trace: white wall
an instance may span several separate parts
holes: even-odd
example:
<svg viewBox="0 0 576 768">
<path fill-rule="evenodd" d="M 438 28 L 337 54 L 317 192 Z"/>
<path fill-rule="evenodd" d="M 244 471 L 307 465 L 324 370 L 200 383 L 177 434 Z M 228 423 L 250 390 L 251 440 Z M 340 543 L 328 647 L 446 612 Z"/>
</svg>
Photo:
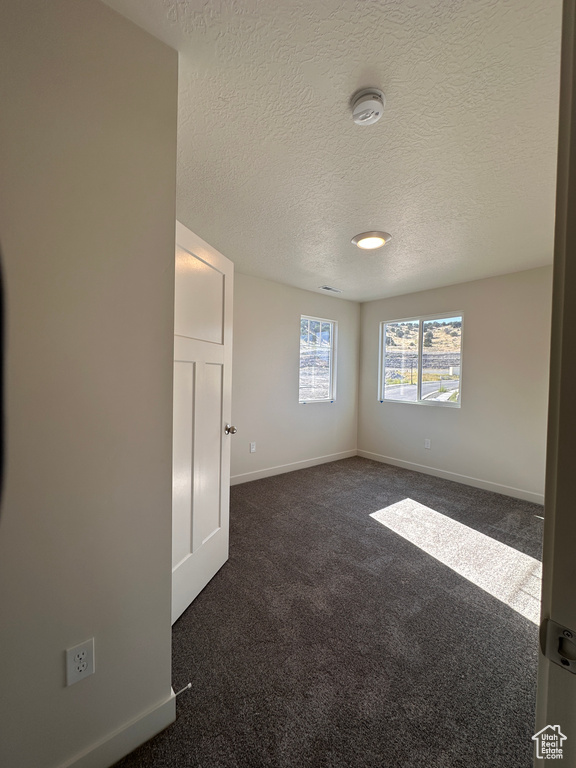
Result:
<svg viewBox="0 0 576 768">
<path fill-rule="evenodd" d="M 236 273 L 234 300 L 233 391 L 232 413 L 234 423 L 238 430 L 232 441 L 231 471 L 233 484 L 356 454 L 357 424 L 357 392 L 359 333 L 359 307 L 357 303 L 294 288 Z M 299 363 L 299 332 L 301 315 L 310 315 L 338 321 L 337 377 L 337 396 L 336 403 L 298 404 Z M 249 442 L 256 442 L 256 453 L 249 454 Z"/>
<path fill-rule="evenodd" d="M 171 422 L 177 72 L 177 55 L 100 3 L 90 0 L 29 0 L 0 4 L 0 228 L 7 295 L 7 479 L 0 520 L 0 765 L 4 768 L 53 768 L 66 765 L 104 767 L 174 717 L 170 675 Z M 64 684 L 64 649 L 91 637 L 96 639 L 96 674 L 67 689 Z M 132 729 L 107 741 L 132 720 L 138 721 Z"/>
<path fill-rule="evenodd" d="M 552 268 L 542 268 L 363 304 L 361 330 L 362 335 L 358 448 L 360 455 L 435 474 L 533 501 L 543 502 L 548 388 Z M 464 314 L 463 345 L 462 407 L 458 409 L 399 403 L 379 403 L 377 396 L 379 322 L 430 314 L 460 312 Z M 431 438 L 431 451 L 424 448 L 424 438 Z"/>
</svg>

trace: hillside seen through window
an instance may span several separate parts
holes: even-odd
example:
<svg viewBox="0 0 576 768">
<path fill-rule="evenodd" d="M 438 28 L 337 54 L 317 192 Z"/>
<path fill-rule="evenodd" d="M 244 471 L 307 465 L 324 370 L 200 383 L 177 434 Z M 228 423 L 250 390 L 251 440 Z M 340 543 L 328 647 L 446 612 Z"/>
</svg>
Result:
<svg viewBox="0 0 576 768">
<path fill-rule="evenodd" d="M 462 315 L 456 316 L 388 322 L 382 323 L 383 349 L 383 372 L 380 399 L 408 402 L 422 402 L 452 405 L 460 405 L 461 377 Z"/>
</svg>

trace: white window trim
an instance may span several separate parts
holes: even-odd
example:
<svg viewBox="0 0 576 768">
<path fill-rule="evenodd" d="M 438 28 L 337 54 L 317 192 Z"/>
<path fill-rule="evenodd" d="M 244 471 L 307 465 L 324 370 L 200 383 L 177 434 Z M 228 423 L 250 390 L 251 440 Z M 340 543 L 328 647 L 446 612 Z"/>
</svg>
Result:
<svg viewBox="0 0 576 768">
<path fill-rule="evenodd" d="M 330 381 L 329 385 L 330 389 L 331 397 L 319 399 L 309 399 L 303 400 L 299 399 L 299 404 L 332 404 L 336 402 L 337 364 L 337 356 L 336 352 L 337 348 L 338 326 L 338 322 L 331 319 L 302 314 L 300 320 L 316 321 L 332 324 L 330 359 Z M 298 360 L 300 365 L 300 344 L 299 342 L 298 353 Z M 299 377 L 298 378 L 298 395 L 300 394 Z"/>
<path fill-rule="evenodd" d="M 428 315 L 423 315 L 412 317 L 385 320 L 380 322 L 379 347 L 378 388 L 378 402 L 382 404 L 389 403 L 434 407 L 461 408 L 462 402 L 462 382 L 463 360 L 464 355 L 462 340 L 464 336 L 464 314 L 461 310 Z M 451 317 L 461 317 L 460 382 L 460 394 L 458 402 L 426 400 L 421 400 L 422 373 L 423 335 L 422 328 L 425 321 L 445 319 Z M 384 397 L 385 389 L 385 335 L 385 328 L 387 324 L 394 324 L 404 322 L 419 322 L 418 363 L 417 397 L 416 401 L 403 400 Z"/>
</svg>

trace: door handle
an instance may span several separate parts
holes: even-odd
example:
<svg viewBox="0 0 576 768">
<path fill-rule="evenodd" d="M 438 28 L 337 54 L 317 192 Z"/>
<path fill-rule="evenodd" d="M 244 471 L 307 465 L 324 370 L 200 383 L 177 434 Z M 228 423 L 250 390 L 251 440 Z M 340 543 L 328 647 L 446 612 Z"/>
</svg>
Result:
<svg viewBox="0 0 576 768">
<path fill-rule="evenodd" d="M 225 430 L 225 434 L 228 435 L 233 435 L 237 433 L 237 429 L 236 427 L 229 424 L 226 424 Z"/>
</svg>

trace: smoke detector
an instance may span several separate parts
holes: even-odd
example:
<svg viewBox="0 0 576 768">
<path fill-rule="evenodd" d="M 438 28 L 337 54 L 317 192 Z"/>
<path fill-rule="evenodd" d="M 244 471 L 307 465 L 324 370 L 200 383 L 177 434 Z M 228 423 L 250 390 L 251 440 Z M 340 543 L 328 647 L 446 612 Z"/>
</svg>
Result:
<svg viewBox="0 0 576 768">
<path fill-rule="evenodd" d="M 377 122 L 381 118 L 386 100 L 383 92 L 375 88 L 367 88 L 359 91 L 354 94 L 351 101 L 352 105 L 352 114 L 354 122 L 358 125 L 371 125 Z"/>
</svg>

